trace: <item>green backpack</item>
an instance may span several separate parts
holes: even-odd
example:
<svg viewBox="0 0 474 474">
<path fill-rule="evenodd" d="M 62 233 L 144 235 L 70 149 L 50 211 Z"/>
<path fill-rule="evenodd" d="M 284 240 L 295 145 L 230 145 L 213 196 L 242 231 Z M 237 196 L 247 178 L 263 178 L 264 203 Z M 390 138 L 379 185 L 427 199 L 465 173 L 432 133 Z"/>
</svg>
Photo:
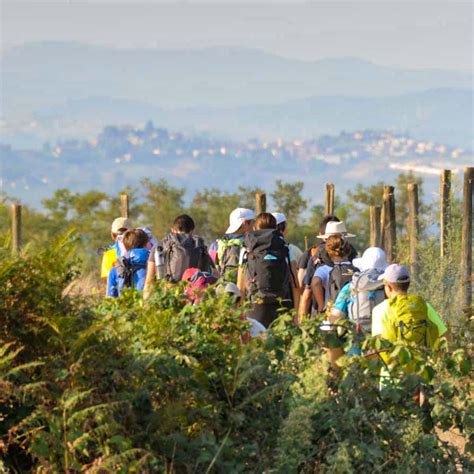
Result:
<svg viewBox="0 0 474 474">
<path fill-rule="evenodd" d="M 409 346 L 423 346 L 432 348 L 439 336 L 439 332 L 437 326 L 429 319 L 427 305 L 423 298 L 413 295 L 398 295 L 388 300 L 389 322 L 390 320 L 388 338 L 392 342 L 402 341 Z"/>
</svg>

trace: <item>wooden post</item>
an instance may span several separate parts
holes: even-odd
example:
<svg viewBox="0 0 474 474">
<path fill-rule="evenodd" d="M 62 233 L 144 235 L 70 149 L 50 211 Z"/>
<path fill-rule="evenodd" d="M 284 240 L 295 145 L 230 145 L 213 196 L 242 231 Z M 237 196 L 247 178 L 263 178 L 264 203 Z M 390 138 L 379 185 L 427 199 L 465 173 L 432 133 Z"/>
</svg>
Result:
<svg viewBox="0 0 474 474">
<path fill-rule="evenodd" d="M 325 205 L 325 215 L 333 215 L 334 213 L 335 188 L 334 184 L 330 183 L 326 184 Z"/>
<path fill-rule="evenodd" d="M 257 192 L 256 195 L 256 215 L 258 215 L 263 212 L 266 212 L 266 194 L 261 192 Z"/>
<path fill-rule="evenodd" d="M 381 206 L 369 206 L 370 220 L 370 241 L 369 243 L 370 247 L 381 247 Z"/>
<path fill-rule="evenodd" d="M 464 172 L 463 201 L 463 216 L 462 239 L 462 257 L 461 266 L 462 270 L 461 274 L 462 282 L 462 309 L 468 319 L 470 319 L 472 315 L 472 244 L 473 204 L 474 180 L 474 167 L 465 167 Z"/>
<path fill-rule="evenodd" d="M 443 170 L 440 176 L 440 256 L 444 258 L 447 254 L 448 235 L 450 222 L 450 215 L 451 211 L 450 207 L 451 174 L 451 170 Z"/>
<path fill-rule="evenodd" d="M 19 253 L 21 246 L 22 234 L 21 236 L 22 226 L 21 216 L 22 206 L 19 204 L 12 204 L 11 208 L 12 216 L 12 225 L 11 229 L 12 235 L 12 253 L 15 254 Z"/>
<path fill-rule="evenodd" d="M 396 257 L 396 228 L 395 205 L 394 186 L 384 186 L 382 216 L 383 220 L 382 225 L 382 245 L 385 251 L 388 263 L 390 263 L 394 261 Z"/>
<path fill-rule="evenodd" d="M 410 262 L 410 266 L 412 279 L 416 279 L 418 272 L 418 263 L 417 252 L 419 232 L 419 206 L 418 185 L 415 183 L 408 183 L 408 196 L 409 204 L 408 225 L 409 245 L 410 255 L 409 253 Z"/>
<path fill-rule="evenodd" d="M 305 234 L 304 239 L 304 248 L 305 252 L 307 250 L 309 246 L 308 242 L 308 238 Z"/>
<path fill-rule="evenodd" d="M 129 216 L 129 197 L 127 193 L 121 193 L 120 198 L 120 207 L 121 217 L 128 218 Z"/>
</svg>

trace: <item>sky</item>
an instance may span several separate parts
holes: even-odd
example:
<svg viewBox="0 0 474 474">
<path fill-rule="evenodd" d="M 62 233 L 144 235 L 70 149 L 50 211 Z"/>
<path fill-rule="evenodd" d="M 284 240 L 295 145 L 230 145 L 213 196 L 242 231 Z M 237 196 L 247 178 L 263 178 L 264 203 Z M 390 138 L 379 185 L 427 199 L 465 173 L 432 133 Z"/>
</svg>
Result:
<svg viewBox="0 0 474 474">
<path fill-rule="evenodd" d="M 198 48 L 220 46 L 255 48 L 283 56 L 305 60 L 314 60 L 330 57 L 357 57 L 388 66 L 416 69 L 433 68 L 472 71 L 473 41 L 473 2 L 443 1 L 376 0 L 366 1 L 316 0 L 304 2 L 297 0 L 278 1 L 270 0 L 256 3 L 221 0 L 217 3 L 205 3 L 196 0 L 168 1 L 57 0 L 1 0 L 1 50 L 30 41 L 75 41 L 124 48 Z"/>
</svg>

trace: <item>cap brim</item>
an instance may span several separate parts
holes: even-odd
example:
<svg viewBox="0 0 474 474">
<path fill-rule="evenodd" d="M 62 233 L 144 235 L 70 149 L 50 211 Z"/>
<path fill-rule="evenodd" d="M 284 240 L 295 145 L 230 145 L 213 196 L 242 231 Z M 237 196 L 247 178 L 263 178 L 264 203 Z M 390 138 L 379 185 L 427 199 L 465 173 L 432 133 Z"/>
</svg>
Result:
<svg viewBox="0 0 474 474">
<path fill-rule="evenodd" d="M 225 233 L 227 234 L 231 234 L 235 233 L 239 230 L 242 225 L 242 223 L 240 222 L 238 223 L 237 223 L 230 225 L 227 229 Z"/>
<path fill-rule="evenodd" d="M 354 258 L 352 261 L 352 263 L 354 266 L 360 270 L 363 270 L 364 266 L 360 264 L 363 264 L 363 259 L 361 258 Z"/>
<path fill-rule="evenodd" d="M 341 233 L 335 233 L 333 234 L 320 234 L 315 237 L 321 239 L 326 239 L 333 235 L 338 235 Z M 347 233 L 342 233 L 343 237 L 347 238 L 356 237 L 356 235 L 355 234 Z"/>
</svg>

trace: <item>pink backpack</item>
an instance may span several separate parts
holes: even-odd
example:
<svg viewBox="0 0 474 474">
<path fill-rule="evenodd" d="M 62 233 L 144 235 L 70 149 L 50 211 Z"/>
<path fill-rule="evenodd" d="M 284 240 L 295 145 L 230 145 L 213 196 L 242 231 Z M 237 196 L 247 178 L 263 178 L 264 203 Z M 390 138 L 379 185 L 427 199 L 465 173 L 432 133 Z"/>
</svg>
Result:
<svg viewBox="0 0 474 474">
<path fill-rule="evenodd" d="M 186 281 L 188 283 L 185 289 L 185 294 L 187 299 L 192 303 L 199 303 L 203 296 L 204 291 L 211 285 L 215 284 L 217 282 L 217 278 L 210 273 L 201 271 L 197 268 L 188 268 L 184 273 L 182 277 L 182 281 Z"/>
</svg>

